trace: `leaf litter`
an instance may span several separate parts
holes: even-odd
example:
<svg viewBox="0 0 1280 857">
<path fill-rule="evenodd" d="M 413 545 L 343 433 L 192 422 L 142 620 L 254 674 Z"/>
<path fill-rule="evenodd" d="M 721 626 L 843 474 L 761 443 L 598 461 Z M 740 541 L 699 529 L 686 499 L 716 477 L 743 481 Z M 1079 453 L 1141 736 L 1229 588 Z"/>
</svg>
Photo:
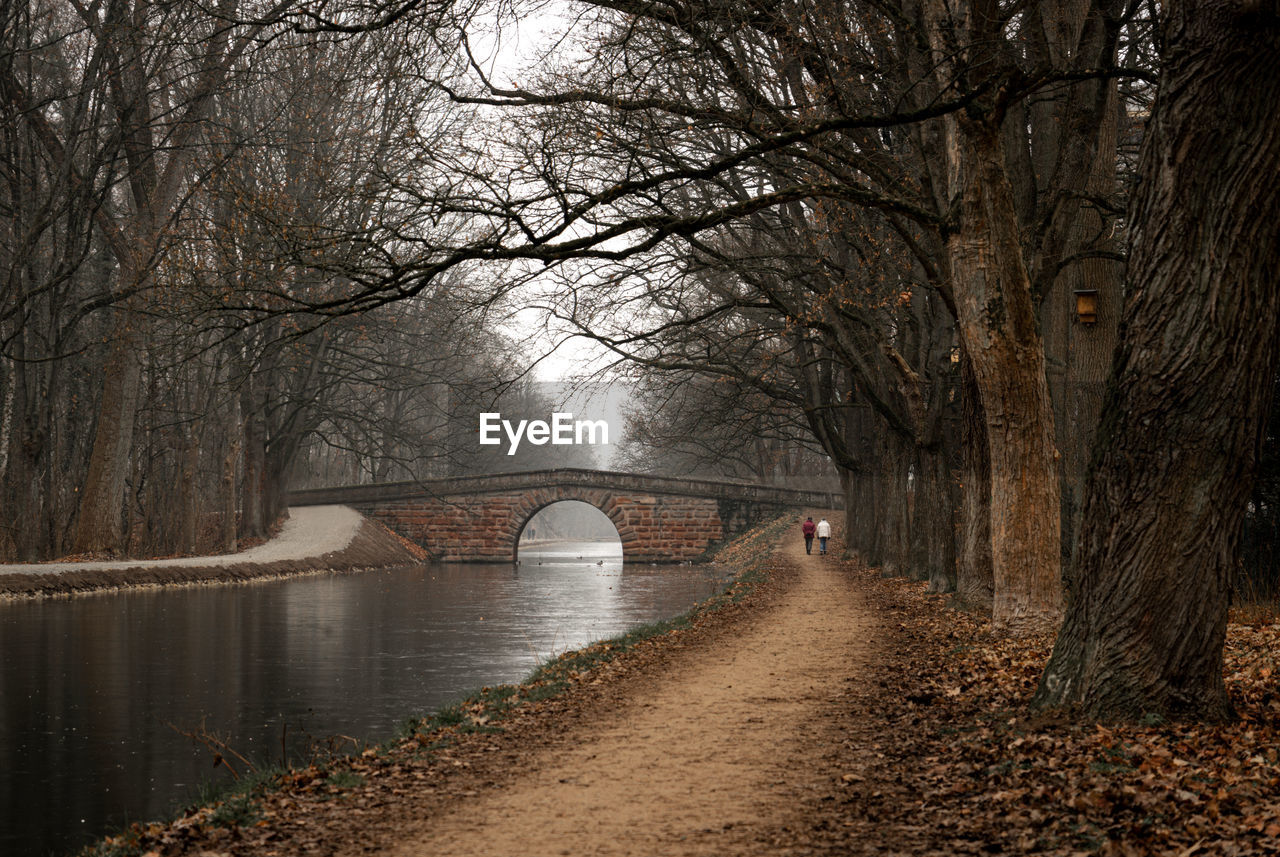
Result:
<svg viewBox="0 0 1280 857">
<path fill-rule="evenodd" d="M 860 723 L 836 752 L 837 763 L 850 768 L 811 809 L 810 846 L 816 851 L 887 854 L 1194 855 L 1280 854 L 1280 697 L 1274 680 L 1280 628 L 1272 617 L 1229 624 L 1224 677 L 1240 718 L 1228 724 L 1163 723 L 1119 724 L 1077 723 L 1064 714 L 1034 714 L 1028 706 L 1052 647 L 1052 634 L 1014 638 L 995 632 L 984 617 L 948 608 L 945 597 L 925 593 L 923 584 L 880 580 L 873 572 L 854 572 L 878 607 L 881 653 L 849 711 Z"/>
</svg>

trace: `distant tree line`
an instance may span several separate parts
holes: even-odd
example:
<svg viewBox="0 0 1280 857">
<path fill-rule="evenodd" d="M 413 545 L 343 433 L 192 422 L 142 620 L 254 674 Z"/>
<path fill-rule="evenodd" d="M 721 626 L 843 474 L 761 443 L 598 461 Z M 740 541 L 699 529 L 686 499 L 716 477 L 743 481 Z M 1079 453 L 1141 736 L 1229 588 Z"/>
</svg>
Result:
<svg viewBox="0 0 1280 857">
<path fill-rule="evenodd" d="M 322 308 L 349 288 L 348 272 L 376 265 L 394 252 L 395 234 L 421 215 L 404 182 L 438 178 L 425 153 L 441 151 L 460 123 L 426 82 L 443 48 L 420 23 L 343 36 L 298 32 L 302 3 L 167 4 L 122 0 L 84 6 L 51 0 L 0 3 L 0 273 L 0 557 L 10 560 L 46 559 L 69 554 L 164 554 L 233 549 L 239 540 L 263 537 L 282 512 L 289 479 L 353 481 L 418 478 L 495 467 L 475 442 L 476 414 L 496 408 L 547 410 L 522 380 L 535 357 L 488 321 L 499 312 L 500 291 L 480 286 L 479 273 L 456 268 L 405 300 L 380 300 L 358 314 L 325 314 Z M 438 222 L 441 231 L 463 229 L 462 221 Z"/>
<path fill-rule="evenodd" d="M 622 444 L 616 454 L 613 469 L 669 475 L 689 475 L 783 485 L 789 487 L 839 490 L 838 471 L 809 431 L 798 410 L 729 379 L 689 371 L 674 377 L 639 369 L 630 388 L 633 392 L 626 410 Z"/>
</svg>

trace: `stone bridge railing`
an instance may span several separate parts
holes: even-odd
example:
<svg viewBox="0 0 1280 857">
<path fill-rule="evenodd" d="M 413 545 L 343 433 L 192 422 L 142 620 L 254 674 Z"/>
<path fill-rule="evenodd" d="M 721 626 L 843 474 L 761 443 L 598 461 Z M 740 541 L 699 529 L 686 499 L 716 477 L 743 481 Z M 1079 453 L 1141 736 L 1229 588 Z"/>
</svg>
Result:
<svg viewBox="0 0 1280 857">
<path fill-rule="evenodd" d="M 514 561 L 520 534 L 529 520 L 540 508 L 566 499 L 590 503 L 609 516 L 618 531 L 626 561 L 677 562 L 698 558 L 718 543 L 768 517 L 796 510 L 841 509 L 844 500 L 838 492 L 799 490 L 737 482 L 566 468 L 550 470 L 291 491 L 290 505 L 340 504 L 353 506 L 418 543 L 442 561 Z"/>
</svg>

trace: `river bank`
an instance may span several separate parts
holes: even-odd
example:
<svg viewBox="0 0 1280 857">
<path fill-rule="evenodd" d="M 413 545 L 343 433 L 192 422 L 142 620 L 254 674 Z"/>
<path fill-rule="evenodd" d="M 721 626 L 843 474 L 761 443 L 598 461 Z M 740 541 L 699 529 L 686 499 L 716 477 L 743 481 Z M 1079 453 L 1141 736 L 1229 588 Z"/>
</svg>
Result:
<svg viewBox="0 0 1280 857">
<path fill-rule="evenodd" d="M 59 597 L 132 588 L 265 580 L 311 573 L 337 573 L 425 562 L 426 552 L 352 509 L 339 506 L 321 506 L 293 509 L 278 534 L 263 544 L 235 554 L 150 560 L 98 561 L 0 565 L 0 599 Z"/>
<path fill-rule="evenodd" d="M 1063 856 L 1280 854 L 1280 691 L 1280 627 L 1272 615 L 1230 625 L 1225 675 L 1241 718 L 1230 724 L 1151 723 L 1101 726 L 1030 712 L 1027 705 L 1052 643 L 1051 636 L 1012 639 L 999 634 L 980 616 L 956 612 L 918 583 L 882 579 L 877 572 L 837 558 L 804 555 L 788 521 L 732 545 L 720 558 L 749 570 L 727 594 L 680 622 L 561 656 L 519 687 L 491 688 L 425 722 L 409 723 L 399 739 L 351 758 L 276 775 L 268 785 L 100 843 L 95 854 L 324 855 L 614 854 L 659 855 L 853 854 L 926 855 L 1030 854 Z"/>
<path fill-rule="evenodd" d="M 515 777 L 582 738 L 597 719 L 615 720 L 619 704 L 646 695 L 649 683 L 685 669 L 704 652 L 702 645 L 747 628 L 787 587 L 788 572 L 770 567 L 768 546 L 793 522 L 788 521 L 736 543 L 721 553 L 720 561 L 746 569 L 728 591 L 688 617 L 562 656 L 550 662 L 522 686 L 488 689 L 468 702 L 443 710 L 433 720 L 406 726 L 402 738 L 349 759 L 273 775 L 269 786 L 188 812 L 172 823 L 135 827 L 122 836 L 99 844 L 96 854 L 180 854 L 206 852 L 239 854 L 348 853 L 389 846 L 389 835 L 451 806 L 467 811 L 475 796 Z M 759 739 L 763 726 L 744 723 Z M 717 689 L 740 701 L 737 690 Z M 634 794 L 622 803 L 636 805 Z"/>
</svg>

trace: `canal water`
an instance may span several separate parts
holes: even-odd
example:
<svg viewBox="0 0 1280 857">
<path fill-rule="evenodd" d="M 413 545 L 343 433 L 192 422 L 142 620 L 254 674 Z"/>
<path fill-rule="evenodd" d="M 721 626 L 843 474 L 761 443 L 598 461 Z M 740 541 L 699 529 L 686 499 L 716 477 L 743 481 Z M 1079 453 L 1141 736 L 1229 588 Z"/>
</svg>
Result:
<svg viewBox="0 0 1280 857">
<path fill-rule="evenodd" d="M 0 603 L 0 856 L 21 857 L 63 854 L 129 822 L 153 820 L 193 797 L 200 785 L 227 777 L 209 750 L 182 733 L 209 732 L 251 760 L 278 762 L 282 755 L 349 736 L 374 743 L 392 736 L 406 717 L 428 712 L 484 685 L 519 681 L 547 657 L 654 620 L 678 615 L 723 587 L 723 570 L 705 566 L 623 566 L 618 542 L 562 542 L 539 552 L 522 548 L 520 565 L 435 565 L 356 574 L 311 576 L 271 582 L 92 595 L 65 600 Z"/>
</svg>

